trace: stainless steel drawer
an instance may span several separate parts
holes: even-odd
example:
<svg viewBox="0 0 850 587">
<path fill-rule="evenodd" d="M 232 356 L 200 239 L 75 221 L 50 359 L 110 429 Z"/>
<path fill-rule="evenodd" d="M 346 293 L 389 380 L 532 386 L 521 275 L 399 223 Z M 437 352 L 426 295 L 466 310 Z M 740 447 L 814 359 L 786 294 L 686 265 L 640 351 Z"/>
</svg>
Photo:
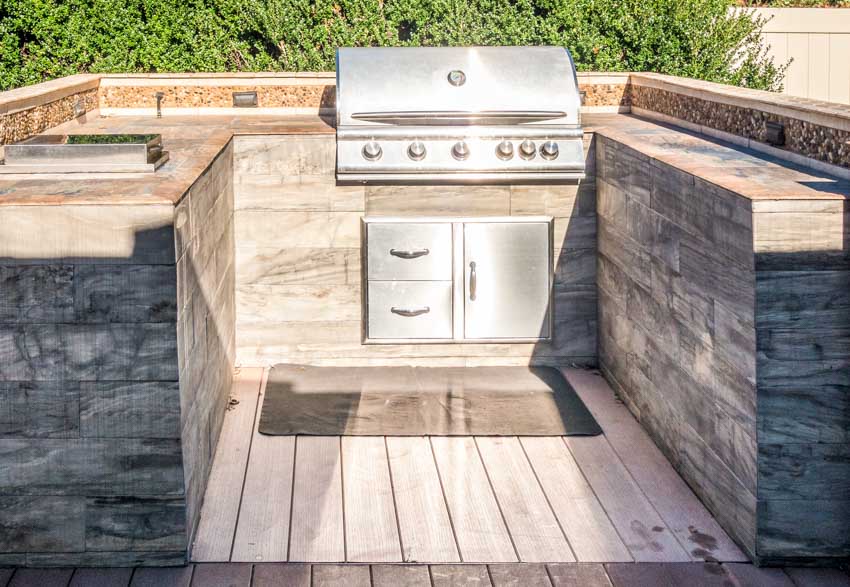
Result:
<svg viewBox="0 0 850 587">
<path fill-rule="evenodd" d="M 368 280 L 419 280 L 423 281 L 438 280 L 450 281 L 452 277 L 452 225 L 448 223 L 379 223 L 369 222 L 367 230 L 367 250 Z"/>
<path fill-rule="evenodd" d="M 411 281 L 369 281 L 368 286 L 368 339 L 452 339 L 452 281 L 415 282 Z"/>
</svg>

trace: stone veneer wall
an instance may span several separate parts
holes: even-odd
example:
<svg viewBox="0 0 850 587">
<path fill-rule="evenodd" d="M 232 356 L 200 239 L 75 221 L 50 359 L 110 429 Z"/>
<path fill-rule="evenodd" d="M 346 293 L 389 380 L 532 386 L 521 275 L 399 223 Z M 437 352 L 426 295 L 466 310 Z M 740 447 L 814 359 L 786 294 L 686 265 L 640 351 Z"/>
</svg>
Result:
<svg viewBox="0 0 850 587">
<path fill-rule="evenodd" d="M 333 74 L 312 74 L 290 75 L 286 77 L 264 77 L 262 73 L 250 76 L 223 76 L 211 77 L 202 75 L 184 76 L 106 77 L 101 80 L 98 94 L 99 106 L 103 109 L 156 107 L 156 92 L 164 93 L 161 105 L 163 109 L 178 108 L 233 108 L 232 92 L 257 91 L 258 108 L 302 108 L 335 109 L 335 79 Z"/>
<path fill-rule="evenodd" d="M 235 274 L 233 204 L 233 149 L 231 141 L 177 205 L 175 213 L 175 237 L 177 281 L 177 324 L 180 397 L 181 431 L 186 499 L 188 536 L 194 535 L 232 384 L 235 359 Z"/>
<path fill-rule="evenodd" d="M 821 124 L 808 119 L 812 113 L 806 113 L 807 100 L 776 96 L 777 105 L 765 105 L 754 102 L 747 103 L 746 95 L 738 99 L 739 105 L 705 94 L 701 97 L 678 91 L 673 87 L 657 87 L 636 81 L 631 84 L 631 106 L 636 109 L 656 112 L 695 125 L 766 144 L 766 122 L 771 121 L 784 124 L 786 140 L 782 150 L 846 168 L 850 168 L 850 122 L 845 123 L 845 128 L 836 127 L 836 121 L 823 116 Z M 782 109 L 780 100 L 799 102 L 799 108 L 796 115 L 791 108 Z M 774 98 L 771 94 L 764 92 L 769 97 Z M 728 90 L 733 88 L 719 86 Z M 813 105 L 822 103 L 808 102 Z"/>
<path fill-rule="evenodd" d="M 756 554 L 756 377 L 754 313 L 756 276 L 753 262 L 750 202 L 605 137 L 597 135 L 599 242 L 599 359 L 602 372 L 662 450 L 722 524 L 750 555 Z"/>
<path fill-rule="evenodd" d="M 2 155 L 2 145 L 19 141 L 71 120 L 77 117 L 77 106 L 86 112 L 98 109 L 98 91 L 99 75 L 77 75 L 36 85 L 0 93 L 0 159 Z"/>
<path fill-rule="evenodd" d="M 753 215 L 756 276 L 757 387 L 758 391 L 758 522 L 757 553 L 762 562 L 786 562 L 802 559 L 845 558 L 850 556 L 850 371 L 850 209 L 847 200 L 786 200 L 753 202 Z"/>
<path fill-rule="evenodd" d="M 845 560 L 850 550 L 850 420 L 850 360 L 847 353 L 850 328 L 850 216 L 846 200 L 751 200 L 684 172 L 607 137 L 597 135 L 599 243 L 599 359 L 602 372 L 664 452 L 729 533 L 760 564 Z"/>
<path fill-rule="evenodd" d="M 178 208 L 176 230 L 174 205 L 60 206 L 0 206 L 0 352 L 0 564 L 44 566 L 89 565 L 179 564 L 185 562 L 190 536 L 196 520 L 227 399 L 233 361 L 233 269 L 231 151 L 226 150 L 200 178 Z"/>
<path fill-rule="evenodd" d="M 186 536 L 178 386 L 176 280 L 172 231 L 173 206 L 6 206 L 0 207 L 0 288 L 4 294 L 0 307 L 0 526 L 0 563 L 36 565 L 134 564 L 179 563 L 184 559 Z"/>
<path fill-rule="evenodd" d="M 103 109 L 134 109 L 156 107 L 156 92 L 163 92 L 162 108 L 232 108 L 232 92 L 257 91 L 257 108 L 288 108 L 335 109 L 335 76 L 333 72 L 292 74 L 186 74 L 131 76 L 103 76 L 98 93 L 99 107 Z M 630 87 L 627 74 L 579 73 L 579 90 L 584 93 L 584 106 L 589 107 L 630 107 Z"/>
<path fill-rule="evenodd" d="M 241 136 L 234 139 L 235 198 L 237 359 L 243 364 L 266 365 L 281 362 L 341 365 L 388 364 L 464 365 L 515 364 L 596 364 L 596 269 L 595 160 L 588 136 L 588 179 L 577 186 L 337 186 L 334 177 L 335 145 L 333 136 Z M 489 344 L 361 345 L 360 217 L 365 216 L 498 216 L 543 214 L 555 216 L 556 257 L 554 342 L 534 344 Z"/>
</svg>

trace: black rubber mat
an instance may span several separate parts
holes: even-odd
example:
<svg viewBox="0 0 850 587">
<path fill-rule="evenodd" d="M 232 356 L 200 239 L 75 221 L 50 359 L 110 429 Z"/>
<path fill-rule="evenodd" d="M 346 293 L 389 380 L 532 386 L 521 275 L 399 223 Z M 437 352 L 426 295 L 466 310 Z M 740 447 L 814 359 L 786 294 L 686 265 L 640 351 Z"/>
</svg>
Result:
<svg viewBox="0 0 850 587">
<path fill-rule="evenodd" d="M 277 365 L 270 372 L 263 402 L 259 431 L 268 435 L 436 436 L 474 435 L 503 436 L 598 435 L 602 431 L 595 419 L 559 370 L 547 367 L 471 367 L 449 368 L 399 367 L 319 367 L 295 365 Z"/>
</svg>

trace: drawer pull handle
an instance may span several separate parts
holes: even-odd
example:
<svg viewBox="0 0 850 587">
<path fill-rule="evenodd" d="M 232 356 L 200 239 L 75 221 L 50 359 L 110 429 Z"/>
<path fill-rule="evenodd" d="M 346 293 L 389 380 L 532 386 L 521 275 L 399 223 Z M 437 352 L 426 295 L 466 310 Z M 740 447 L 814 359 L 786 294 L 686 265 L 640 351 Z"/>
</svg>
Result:
<svg viewBox="0 0 850 587">
<path fill-rule="evenodd" d="M 415 317 L 420 315 L 425 314 L 430 312 L 430 307 L 426 306 L 417 308 L 395 307 L 391 307 L 391 312 L 398 315 L 406 317 Z"/>
<path fill-rule="evenodd" d="M 428 255 L 430 251 L 426 248 L 421 249 L 405 250 L 390 249 L 390 255 L 398 257 L 404 259 L 413 259 L 424 256 Z"/>
<path fill-rule="evenodd" d="M 475 301 L 477 294 L 477 282 L 476 267 L 476 263 L 474 262 L 470 262 L 469 287 L 470 301 Z"/>
</svg>

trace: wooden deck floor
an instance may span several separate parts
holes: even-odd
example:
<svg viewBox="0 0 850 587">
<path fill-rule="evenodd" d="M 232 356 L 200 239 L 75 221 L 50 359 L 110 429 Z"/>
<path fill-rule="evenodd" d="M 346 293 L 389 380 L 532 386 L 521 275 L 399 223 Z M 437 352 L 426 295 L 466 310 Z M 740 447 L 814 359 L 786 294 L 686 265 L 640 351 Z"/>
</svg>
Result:
<svg viewBox="0 0 850 587">
<path fill-rule="evenodd" d="M 272 437 L 256 433 L 266 373 L 260 368 L 241 368 L 232 392 L 238 403 L 226 415 L 191 557 L 195 562 L 349 562 L 368 563 L 633 562 L 746 561 L 746 557 L 728 537 L 598 375 L 577 369 L 564 372 L 606 433 L 596 437 Z"/>
</svg>

